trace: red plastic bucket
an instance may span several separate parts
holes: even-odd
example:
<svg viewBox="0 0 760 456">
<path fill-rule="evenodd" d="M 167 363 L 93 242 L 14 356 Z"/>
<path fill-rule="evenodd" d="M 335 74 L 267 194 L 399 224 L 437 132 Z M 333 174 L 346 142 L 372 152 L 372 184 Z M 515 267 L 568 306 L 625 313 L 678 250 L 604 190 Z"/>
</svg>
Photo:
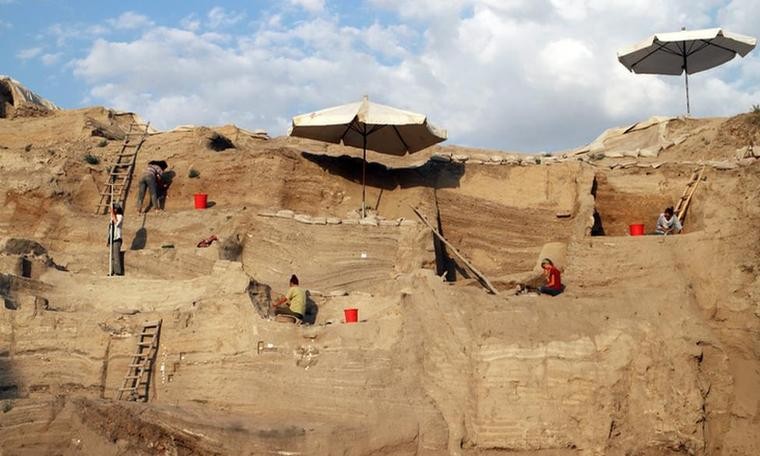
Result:
<svg viewBox="0 0 760 456">
<path fill-rule="evenodd" d="M 354 308 L 346 308 L 348 309 L 344 309 L 345 323 L 354 323 L 358 321 L 358 309 Z"/>
<path fill-rule="evenodd" d="M 194 194 L 194 205 L 195 209 L 203 209 L 207 208 L 207 194 L 203 193 L 198 193 Z"/>
<path fill-rule="evenodd" d="M 632 224 L 630 225 L 629 226 L 629 232 L 631 236 L 639 236 L 644 235 L 644 224 Z"/>
</svg>

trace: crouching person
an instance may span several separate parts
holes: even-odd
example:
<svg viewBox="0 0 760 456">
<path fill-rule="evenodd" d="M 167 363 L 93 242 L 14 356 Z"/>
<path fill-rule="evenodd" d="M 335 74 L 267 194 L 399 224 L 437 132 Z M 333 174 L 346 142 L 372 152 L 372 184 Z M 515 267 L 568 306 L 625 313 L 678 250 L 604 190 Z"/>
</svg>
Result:
<svg viewBox="0 0 760 456">
<path fill-rule="evenodd" d="M 556 268 L 551 260 L 547 258 L 543 258 L 541 265 L 546 282 L 546 284 L 538 288 L 538 291 L 542 294 L 547 294 L 552 296 L 556 296 L 563 292 L 565 288 L 561 281 L 561 274 L 558 268 Z"/>
<path fill-rule="evenodd" d="M 294 317 L 302 321 L 304 317 L 306 304 L 306 293 L 299 285 L 299 281 L 296 275 L 292 275 L 289 282 L 289 288 L 286 295 L 281 297 L 279 300 L 273 303 L 275 315 L 286 315 Z"/>
</svg>

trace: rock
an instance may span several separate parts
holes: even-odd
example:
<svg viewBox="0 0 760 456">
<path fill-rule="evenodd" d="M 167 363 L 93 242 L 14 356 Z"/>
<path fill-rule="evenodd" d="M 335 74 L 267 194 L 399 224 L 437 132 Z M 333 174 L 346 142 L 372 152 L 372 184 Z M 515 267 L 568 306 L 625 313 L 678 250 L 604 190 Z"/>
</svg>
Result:
<svg viewBox="0 0 760 456">
<path fill-rule="evenodd" d="M 661 149 L 660 147 L 651 147 L 653 148 L 648 148 L 640 149 L 639 154 L 640 157 L 651 158 L 656 158 L 659 156 Z"/>
<path fill-rule="evenodd" d="M 239 234 L 225 238 L 219 245 L 219 259 L 230 261 L 239 261 L 243 250 L 242 242 Z"/>
<path fill-rule="evenodd" d="M 639 149 L 635 150 L 627 150 L 622 152 L 622 154 L 624 157 L 633 158 L 638 158 L 639 156 Z"/>
<path fill-rule="evenodd" d="M 716 162 L 714 161 L 709 164 L 715 169 L 718 170 L 730 170 L 738 168 L 738 164 L 733 162 L 723 161 L 718 161 Z"/>
<path fill-rule="evenodd" d="M 294 211 L 285 209 L 284 210 L 280 210 L 274 215 L 277 217 L 281 218 L 292 219 L 294 216 Z"/>
<path fill-rule="evenodd" d="M 757 161 L 757 159 L 753 157 L 747 157 L 749 158 L 744 158 L 738 161 L 738 164 L 741 166 L 748 166 L 752 164 Z"/>
<path fill-rule="evenodd" d="M 660 167 L 665 163 L 663 162 L 657 162 L 659 163 L 654 163 L 650 164 L 651 168 L 656 169 Z"/>
<path fill-rule="evenodd" d="M 491 155 L 489 161 L 490 159 L 490 162 L 501 164 L 504 159 L 504 157 L 500 155 Z"/>
<path fill-rule="evenodd" d="M 558 211 L 560 212 L 556 212 L 555 215 L 558 218 L 567 218 L 572 217 L 572 212 L 570 211 Z"/>
<path fill-rule="evenodd" d="M 431 160 L 441 162 L 450 162 L 452 159 L 451 155 L 443 153 L 438 153 L 438 152 L 431 155 Z"/>
<path fill-rule="evenodd" d="M 259 211 L 257 215 L 264 217 L 275 217 L 277 216 L 277 212 L 275 211 L 265 210 L 261 210 L 263 211 Z"/>
<path fill-rule="evenodd" d="M 327 217 L 326 219 L 326 223 L 330 225 L 334 225 L 341 224 L 341 219 L 336 217 Z"/>
<path fill-rule="evenodd" d="M 9 238 L 6 243 L 3 252 L 7 254 L 16 255 L 26 255 L 31 254 L 37 256 L 43 255 L 47 253 L 46 248 L 39 243 L 33 240 L 17 238 Z"/>
<path fill-rule="evenodd" d="M 400 223 L 396 220 L 380 220 L 379 223 L 380 226 L 398 226 L 399 224 Z"/>
<path fill-rule="evenodd" d="M 360 225 L 371 226 L 378 226 L 378 222 L 376 218 L 371 216 L 360 220 L 359 223 Z"/>
<path fill-rule="evenodd" d="M 309 224 L 313 223 L 311 217 L 305 214 L 296 214 L 293 218 L 294 218 L 294 220 L 300 223 Z"/>
<path fill-rule="evenodd" d="M 417 224 L 418 223 L 414 220 L 408 219 L 404 219 L 398 224 L 401 226 L 416 226 Z"/>
<path fill-rule="evenodd" d="M 483 164 L 484 162 L 482 160 L 474 159 L 470 159 L 466 162 L 469 164 Z"/>
<path fill-rule="evenodd" d="M 328 296 L 333 297 L 347 296 L 348 294 L 349 293 L 345 290 L 339 289 L 340 290 L 335 290 L 328 293 Z"/>
<path fill-rule="evenodd" d="M 605 151 L 604 153 L 604 157 L 607 158 L 623 158 L 624 156 L 624 154 L 620 152 L 616 151 Z"/>
<path fill-rule="evenodd" d="M 324 217 L 312 217 L 310 223 L 316 225 L 323 225 L 327 224 L 326 218 Z"/>
<path fill-rule="evenodd" d="M 351 218 L 352 219 L 343 219 L 341 222 L 342 224 L 347 225 L 356 225 L 360 222 L 358 221 L 360 220 Z"/>
<path fill-rule="evenodd" d="M 453 161 L 463 163 L 469 160 L 469 156 L 468 155 L 460 154 L 453 154 L 452 157 Z"/>
</svg>

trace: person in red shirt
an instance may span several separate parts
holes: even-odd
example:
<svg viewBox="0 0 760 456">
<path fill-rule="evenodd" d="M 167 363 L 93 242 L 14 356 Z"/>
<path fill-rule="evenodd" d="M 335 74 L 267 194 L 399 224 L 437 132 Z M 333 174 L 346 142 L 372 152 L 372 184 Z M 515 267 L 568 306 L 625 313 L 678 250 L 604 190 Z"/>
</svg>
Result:
<svg viewBox="0 0 760 456">
<path fill-rule="evenodd" d="M 539 287 L 539 292 L 543 294 L 547 294 L 552 296 L 556 296 L 563 292 L 565 287 L 561 282 L 561 272 L 556 268 L 551 260 L 547 258 L 542 260 L 541 264 L 546 280 L 546 285 Z"/>
</svg>

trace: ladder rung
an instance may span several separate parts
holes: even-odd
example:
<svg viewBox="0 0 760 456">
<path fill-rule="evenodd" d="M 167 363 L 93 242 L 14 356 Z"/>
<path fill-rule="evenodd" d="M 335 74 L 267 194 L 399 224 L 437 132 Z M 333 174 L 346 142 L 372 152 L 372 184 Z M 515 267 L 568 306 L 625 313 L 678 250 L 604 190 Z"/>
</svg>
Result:
<svg viewBox="0 0 760 456">
<path fill-rule="evenodd" d="M 147 322 L 143 323 L 143 327 L 156 327 L 160 326 L 161 322 L 161 320 L 157 321 Z"/>
<path fill-rule="evenodd" d="M 153 342 L 140 342 L 139 341 L 138 346 L 152 346 L 153 344 Z"/>
<path fill-rule="evenodd" d="M 130 391 L 136 391 L 137 388 L 135 387 L 131 387 L 129 388 L 119 388 L 118 391 L 125 391 L 123 392 Z"/>
<path fill-rule="evenodd" d="M 142 367 L 146 370 L 149 370 L 149 366 L 143 363 L 139 363 L 141 364 L 129 364 L 128 367 Z"/>
</svg>

